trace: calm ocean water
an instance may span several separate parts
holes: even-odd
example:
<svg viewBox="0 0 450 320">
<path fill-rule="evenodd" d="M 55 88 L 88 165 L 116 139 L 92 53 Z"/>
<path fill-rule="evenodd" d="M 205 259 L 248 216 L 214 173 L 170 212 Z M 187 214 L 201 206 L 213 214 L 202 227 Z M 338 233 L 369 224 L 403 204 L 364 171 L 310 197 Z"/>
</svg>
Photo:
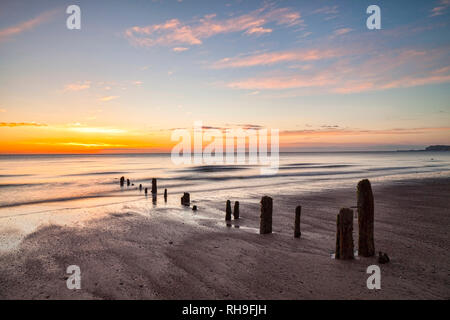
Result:
<svg viewBox="0 0 450 320">
<path fill-rule="evenodd" d="M 74 206 L 83 207 L 83 200 L 105 204 L 116 201 L 127 200 L 143 196 L 137 189 L 140 184 L 150 188 L 152 178 L 158 178 L 159 194 L 167 188 L 170 194 L 188 192 L 199 194 L 204 198 L 210 198 L 228 196 L 244 198 L 263 193 L 296 193 L 327 188 L 347 187 L 363 178 L 370 178 L 375 182 L 414 178 L 445 176 L 450 176 L 450 152 L 358 152 L 354 153 L 280 153 L 280 165 L 278 174 L 271 176 L 261 175 L 258 166 L 241 165 L 221 166 L 175 166 L 168 154 L 127 155 L 0 155 L 0 216 L 12 208 L 25 207 L 30 205 L 44 207 L 49 204 L 53 208 Z M 122 176 L 129 178 L 135 186 L 120 188 L 118 179 Z"/>
</svg>

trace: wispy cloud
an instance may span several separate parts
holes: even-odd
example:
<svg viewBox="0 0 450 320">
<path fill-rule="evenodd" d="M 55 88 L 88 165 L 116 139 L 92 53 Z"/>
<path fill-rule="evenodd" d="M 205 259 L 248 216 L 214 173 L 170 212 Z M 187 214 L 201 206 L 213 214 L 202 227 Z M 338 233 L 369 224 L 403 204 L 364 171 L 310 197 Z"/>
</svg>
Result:
<svg viewBox="0 0 450 320">
<path fill-rule="evenodd" d="M 397 128 L 389 129 L 367 130 L 362 129 L 342 128 L 328 128 L 312 130 L 286 130 L 280 131 L 280 136 L 336 136 L 340 135 L 344 136 L 349 135 L 412 135 L 423 134 L 433 132 L 443 132 L 450 131 L 450 127 L 423 127 L 421 128 Z"/>
<path fill-rule="evenodd" d="M 296 62 L 313 61 L 335 57 L 342 56 L 345 52 L 340 49 L 330 49 L 326 50 L 314 49 L 299 49 L 295 50 L 272 52 L 252 55 L 230 58 L 225 58 L 212 64 L 212 68 L 220 69 L 223 68 L 235 68 L 259 66 L 270 65 L 286 62 Z"/>
<path fill-rule="evenodd" d="M 54 17 L 56 13 L 61 10 L 50 10 L 52 11 L 47 11 L 29 20 L 20 23 L 0 30 L 0 41 L 7 39 L 13 36 L 32 29 L 43 23 L 50 21 Z"/>
<path fill-rule="evenodd" d="M 79 91 L 89 89 L 91 85 L 91 81 L 83 81 L 85 82 L 80 82 L 68 84 L 64 87 L 63 91 L 67 92 L 70 91 Z"/>
<path fill-rule="evenodd" d="M 323 87 L 329 85 L 335 84 L 336 80 L 332 77 L 328 77 L 319 75 L 313 77 L 296 75 L 294 76 L 264 77 L 258 78 L 252 78 L 240 81 L 230 82 L 227 87 L 239 89 L 258 90 L 277 90 L 297 88 L 319 87 Z"/>
<path fill-rule="evenodd" d="M 134 45 L 147 47 L 161 45 L 161 46 L 180 45 L 201 45 L 203 40 L 219 34 L 242 32 L 249 35 L 254 34 L 270 33 L 273 30 L 264 26 L 270 23 L 285 26 L 297 26 L 303 24 L 300 13 L 287 8 L 273 8 L 270 4 L 249 13 L 226 19 L 217 19 L 215 14 L 207 15 L 188 23 L 184 23 L 177 19 L 172 19 L 160 24 L 154 24 L 142 27 L 136 26 L 127 29 L 124 34 L 127 39 Z"/>
<path fill-rule="evenodd" d="M 30 123 L 22 122 L 19 123 L 15 122 L 0 122 L 0 127 L 36 127 L 40 127 L 47 126 L 46 124 L 42 124 L 34 122 L 28 122 Z"/>
<path fill-rule="evenodd" d="M 172 49 L 174 52 L 183 52 L 189 50 L 189 48 L 185 47 L 176 47 Z"/>
<path fill-rule="evenodd" d="M 113 134 L 121 134 L 127 132 L 126 130 L 114 128 L 91 127 L 85 127 L 73 126 L 75 127 L 68 128 L 68 130 L 83 133 L 88 133 Z"/>
<path fill-rule="evenodd" d="M 314 68 L 302 68 L 298 70 L 292 67 L 288 72 L 268 73 L 244 79 L 232 81 L 226 84 L 229 88 L 249 90 L 271 90 L 310 89 L 309 93 L 330 93 L 347 94 L 397 88 L 404 88 L 450 82 L 450 68 L 447 64 L 448 48 L 441 48 L 429 50 L 420 50 L 408 49 L 384 51 L 369 54 L 361 60 L 362 53 L 345 55 L 341 52 L 341 56 L 333 52 L 326 54 L 331 58 L 338 57 L 325 64 L 314 64 Z M 229 66 L 236 67 L 248 66 L 285 61 L 296 59 L 302 59 L 303 55 L 288 55 L 276 54 L 272 60 L 269 56 L 255 56 L 223 61 L 215 65 L 220 67 Z"/>
<path fill-rule="evenodd" d="M 333 14 L 337 14 L 338 12 L 338 6 L 336 5 L 334 6 L 327 6 L 319 8 L 313 11 L 312 14 L 328 14 L 326 15 Z"/>
<path fill-rule="evenodd" d="M 120 97 L 121 96 L 105 96 L 100 98 L 99 97 L 99 101 L 106 102 L 114 100 Z"/>
<path fill-rule="evenodd" d="M 251 35 L 252 34 L 260 34 L 271 33 L 273 30 L 269 28 L 258 27 L 254 27 L 249 29 L 244 33 Z"/>
<path fill-rule="evenodd" d="M 337 36 L 338 36 L 346 34 L 354 30 L 350 28 L 341 28 L 336 30 L 332 33 Z"/>
<path fill-rule="evenodd" d="M 435 7 L 431 10 L 430 15 L 432 17 L 441 15 L 445 14 L 445 13 L 450 6 L 450 0 L 441 0 L 439 3 L 439 5 Z"/>
</svg>

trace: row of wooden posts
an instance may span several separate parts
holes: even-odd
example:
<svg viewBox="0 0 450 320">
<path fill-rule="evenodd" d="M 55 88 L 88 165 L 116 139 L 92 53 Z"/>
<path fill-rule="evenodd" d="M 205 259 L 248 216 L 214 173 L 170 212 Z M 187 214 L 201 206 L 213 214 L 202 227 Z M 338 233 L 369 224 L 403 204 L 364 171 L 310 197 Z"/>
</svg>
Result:
<svg viewBox="0 0 450 320">
<path fill-rule="evenodd" d="M 364 178 L 357 185 L 357 201 L 358 229 L 359 233 L 358 240 L 358 256 L 370 257 L 375 255 L 374 238 L 374 199 L 370 181 Z M 354 215 L 352 208 L 342 208 L 337 216 L 336 225 L 336 236 L 335 259 L 354 259 L 353 223 Z M 259 234 L 268 234 L 272 233 L 273 198 L 264 195 L 261 200 L 260 227 Z M 239 219 L 239 201 L 235 201 L 233 213 L 231 207 L 231 201 L 227 200 L 226 204 L 225 217 L 225 221 L 231 221 L 232 213 L 234 219 Z M 301 235 L 300 227 L 301 206 L 297 206 L 295 210 L 294 227 L 294 237 L 298 239 Z M 181 205 L 190 206 L 190 194 L 185 192 L 181 198 Z M 152 178 L 152 195 L 156 198 L 157 190 L 157 179 Z M 120 185 L 123 187 L 125 183 L 125 177 L 120 177 Z M 164 191 L 164 199 L 167 203 L 167 188 Z M 143 189 L 142 184 L 139 184 L 139 191 Z M 127 186 L 130 186 L 130 180 L 127 178 Z M 197 206 L 194 205 L 192 209 L 197 211 Z M 149 190 L 145 187 L 145 196 Z"/>
<path fill-rule="evenodd" d="M 374 238 L 374 200 L 371 185 L 369 180 L 365 179 L 359 182 L 357 186 L 357 199 L 358 227 L 359 234 L 358 243 L 358 256 L 371 257 L 375 255 Z M 337 216 L 337 223 L 335 257 L 337 259 L 354 259 L 353 227 L 353 210 L 349 208 L 342 208 Z M 259 233 L 264 234 L 272 233 L 272 224 L 273 198 L 264 195 L 261 200 L 260 228 Z M 295 210 L 294 227 L 294 237 L 298 239 L 301 235 L 300 227 L 301 206 L 297 206 Z M 227 199 L 225 221 L 231 220 L 231 202 Z M 239 219 L 239 201 L 235 202 L 234 218 Z"/>
</svg>

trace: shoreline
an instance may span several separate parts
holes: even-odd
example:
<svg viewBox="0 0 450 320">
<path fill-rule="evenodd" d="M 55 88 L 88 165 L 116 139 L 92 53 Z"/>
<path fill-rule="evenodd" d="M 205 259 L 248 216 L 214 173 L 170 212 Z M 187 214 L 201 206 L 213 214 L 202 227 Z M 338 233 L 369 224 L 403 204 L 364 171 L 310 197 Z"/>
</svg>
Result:
<svg viewBox="0 0 450 320">
<path fill-rule="evenodd" d="M 198 213 L 174 206 L 150 208 L 147 214 L 138 213 L 131 203 L 129 208 L 91 221 L 82 227 L 46 226 L 26 236 L 16 251 L 2 254 L 0 264 L 0 298 L 5 299 L 295 299 L 450 299 L 448 271 L 450 264 L 450 242 L 447 229 L 450 224 L 450 213 L 447 197 L 450 191 L 450 178 L 415 179 L 372 185 L 375 198 L 375 250 L 389 253 L 392 262 L 381 266 L 381 290 L 368 290 L 366 286 L 366 266 L 377 263 L 376 258 L 359 258 L 353 261 L 339 261 L 331 258 L 335 243 L 336 215 L 341 207 L 349 207 L 356 203 L 355 185 L 333 190 L 316 191 L 303 195 L 274 195 L 274 212 L 273 235 L 259 235 L 259 205 L 256 198 L 240 202 L 240 220 L 228 228 L 224 220 L 226 199 L 201 201 L 192 194 L 193 203 L 199 207 Z M 65 268 L 73 264 L 79 265 L 82 273 L 82 290 L 67 290 Z M 302 205 L 301 239 L 293 239 L 294 210 L 296 205 Z M 357 220 L 354 229 L 355 250 L 357 241 Z"/>
</svg>

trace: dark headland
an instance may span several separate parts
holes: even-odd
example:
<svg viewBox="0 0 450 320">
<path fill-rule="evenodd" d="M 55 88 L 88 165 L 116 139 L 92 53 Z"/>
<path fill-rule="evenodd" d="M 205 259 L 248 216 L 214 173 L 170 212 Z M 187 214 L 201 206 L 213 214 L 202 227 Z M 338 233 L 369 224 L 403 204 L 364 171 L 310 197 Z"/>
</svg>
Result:
<svg viewBox="0 0 450 320">
<path fill-rule="evenodd" d="M 416 152 L 433 151 L 450 151 L 450 146 L 448 145 L 432 145 L 425 148 L 426 149 L 418 150 L 396 150 L 399 152 Z"/>
</svg>

